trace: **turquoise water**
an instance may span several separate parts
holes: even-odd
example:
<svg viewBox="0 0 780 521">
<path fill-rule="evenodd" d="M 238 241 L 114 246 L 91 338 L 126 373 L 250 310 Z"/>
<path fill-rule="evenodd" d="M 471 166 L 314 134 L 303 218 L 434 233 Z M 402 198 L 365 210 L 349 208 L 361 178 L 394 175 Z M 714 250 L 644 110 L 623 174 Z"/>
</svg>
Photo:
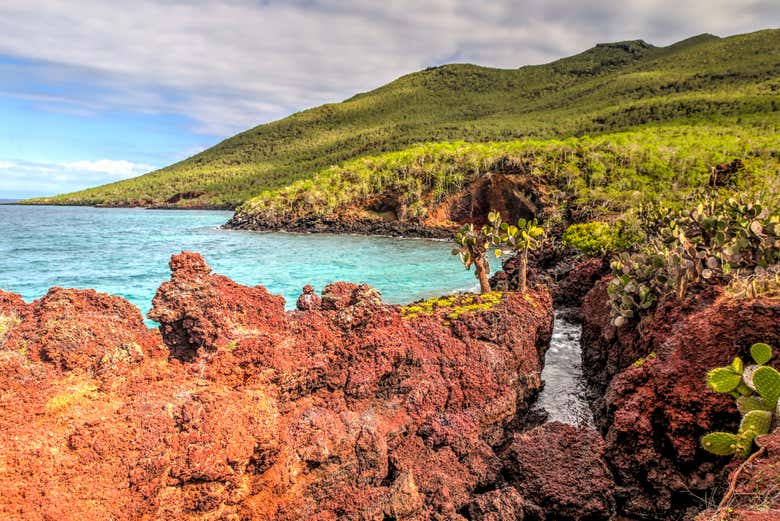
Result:
<svg viewBox="0 0 780 521">
<path fill-rule="evenodd" d="M 285 296 L 288 308 L 293 307 L 303 285 L 311 284 L 319 291 L 327 283 L 340 280 L 368 283 L 380 290 L 385 300 L 391 303 L 404 303 L 446 292 L 476 288 L 473 272 L 467 272 L 450 253 L 451 244 L 439 241 L 319 234 L 264 233 L 222 230 L 218 227 L 228 220 L 230 213 L 217 211 L 175 211 L 132 209 L 103 209 L 83 207 L 46 207 L 0 206 L 0 289 L 20 293 L 27 302 L 44 295 L 50 286 L 89 288 L 125 297 L 147 313 L 158 285 L 169 278 L 168 261 L 171 255 L 183 250 L 200 252 L 216 272 L 224 274 L 243 284 L 266 286 L 270 291 Z"/>
</svg>

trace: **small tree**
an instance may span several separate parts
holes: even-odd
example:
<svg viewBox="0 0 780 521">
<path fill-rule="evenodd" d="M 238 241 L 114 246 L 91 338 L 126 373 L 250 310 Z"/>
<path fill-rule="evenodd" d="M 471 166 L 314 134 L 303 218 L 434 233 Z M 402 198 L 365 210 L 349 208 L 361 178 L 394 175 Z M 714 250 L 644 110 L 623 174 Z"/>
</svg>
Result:
<svg viewBox="0 0 780 521">
<path fill-rule="evenodd" d="M 507 245 L 513 252 L 517 253 L 520 259 L 519 288 L 521 292 L 525 292 L 527 288 L 527 278 L 528 256 L 529 251 L 537 248 L 541 244 L 541 239 L 544 235 L 544 229 L 538 225 L 536 219 L 528 220 L 521 218 L 516 226 L 501 222 L 499 214 L 491 213 L 491 221 L 496 229 L 499 230 L 497 243 Z"/>
<path fill-rule="evenodd" d="M 487 252 L 491 245 L 499 243 L 497 229 L 487 224 L 481 228 L 476 228 L 472 223 L 463 226 L 455 236 L 455 242 L 459 247 L 452 249 L 452 254 L 458 256 L 468 271 L 473 264 L 475 271 L 475 276 L 479 281 L 481 293 L 489 293 L 491 289 L 488 278 L 490 267 L 487 258 Z"/>
</svg>

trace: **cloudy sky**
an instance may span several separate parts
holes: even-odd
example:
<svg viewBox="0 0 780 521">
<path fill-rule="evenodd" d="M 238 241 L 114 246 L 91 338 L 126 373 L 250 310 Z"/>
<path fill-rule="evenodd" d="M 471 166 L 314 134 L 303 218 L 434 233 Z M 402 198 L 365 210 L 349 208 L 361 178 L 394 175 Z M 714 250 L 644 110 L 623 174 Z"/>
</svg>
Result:
<svg viewBox="0 0 780 521">
<path fill-rule="evenodd" d="M 248 0 L 134 0 L 130 2 L 87 0 L 1 0 L 0 5 L 0 199 L 58 193 L 134 176 L 186 157 L 234 133 L 311 106 L 337 101 L 427 66 L 453 62 L 469 62 L 507 68 L 546 62 L 584 50 L 599 42 L 641 38 L 659 46 L 707 31 L 722 36 L 780 26 L 780 0 L 549 0 L 481 1 L 471 0 L 300 1 Z"/>
</svg>

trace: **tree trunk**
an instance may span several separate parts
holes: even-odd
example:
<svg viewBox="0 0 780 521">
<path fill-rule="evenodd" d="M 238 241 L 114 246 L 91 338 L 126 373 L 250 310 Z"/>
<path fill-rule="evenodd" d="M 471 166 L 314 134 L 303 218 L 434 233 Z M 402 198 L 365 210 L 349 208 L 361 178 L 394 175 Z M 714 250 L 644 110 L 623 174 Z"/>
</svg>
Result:
<svg viewBox="0 0 780 521">
<path fill-rule="evenodd" d="M 489 283 L 488 274 L 488 269 L 484 266 L 487 264 L 487 260 L 483 258 L 475 262 L 475 274 L 479 281 L 480 285 L 480 289 L 481 293 L 491 293 L 491 288 Z"/>
<path fill-rule="evenodd" d="M 523 253 L 521 255 L 520 259 L 519 288 L 521 293 L 525 293 L 527 286 L 527 275 L 528 253 L 528 249 L 524 249 Z"/>
</svg>

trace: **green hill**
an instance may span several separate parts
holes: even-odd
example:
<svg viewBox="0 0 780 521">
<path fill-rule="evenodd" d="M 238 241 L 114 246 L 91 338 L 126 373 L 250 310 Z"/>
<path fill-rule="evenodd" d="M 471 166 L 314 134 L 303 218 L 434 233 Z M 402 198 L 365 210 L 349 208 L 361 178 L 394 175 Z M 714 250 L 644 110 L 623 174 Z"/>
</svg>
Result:
<svg viewBox="0 0 780 521">
<path fill-rule="evenodd" d="M 404 149 L 416 143 L 450 141 L 486 142 L 562 138 L 666 125 L 719 124 L 752 128 L 759 132 L 775 132 L 780 116 L 780 30 L 767 30 L 722 39 L 704 34 L 667 47 L 655 47 L 640 40 L 599 45 L 585 52 L 547 64 L 508 70 L 458 64 L 431 68 L 402 77 L 371 92 L 359 94 L 341 103 L 324 105 L 248 130 L 184 161 L 140 177 L 79 192 L 31 201 L 36 203 L 121 205 L 151 205 L 235 207 L 264 191 L 279 188 L 350 159 Z"/>
</svg>

